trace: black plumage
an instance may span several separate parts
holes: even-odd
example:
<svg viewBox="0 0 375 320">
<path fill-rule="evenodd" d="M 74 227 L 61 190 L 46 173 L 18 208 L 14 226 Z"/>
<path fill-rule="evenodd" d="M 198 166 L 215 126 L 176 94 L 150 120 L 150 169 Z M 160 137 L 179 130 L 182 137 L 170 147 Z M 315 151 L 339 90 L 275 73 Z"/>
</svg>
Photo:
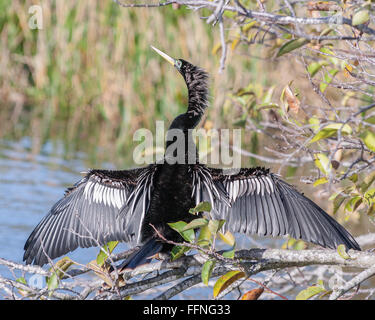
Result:
<svg viewBox="0 0 375 320">
<path fill-rule="evenodd" d="M 196 218 L 187 211 L 202 201 L 209 201 L 212 205 L 211 218 L 227 220 L 224 227 L 233 232 L 277 236 L 288 235 L 332 249 L 343 243 L 347 249 L 361 249 L 354 239 L 344 228 L 312 201 L 267 169 L 261 168 L 242 168 L 235 174 L 227 174 L 219 169 L 210 168 L 198 162 L 197 151 L 192 139 L 188 139 L 192 129 L 197 126 L 208 104 L 207 99 L 208 89 L 206 72 L 184 60 L 176 60 L 153 48 L 177 68 L 187 84 L 189 101 L 187 112 L 176 117 L 169 129 L 180 129 L 186 138 L 182 163 L 172 163 L 168 160 L 176 155 L 176 150 L 168 148 L 177 140 L 172 138 L 166 145 L 165 161 L 142 168 L 121 171 L 93 170 L 89 171 L 86 176 L 66 191 L 65 196 L 55 204 L 30 235 L 25 245 L 24 260 L 28 263 L 42 265 L 48 262 L 47 255 L 51 260 L 77 248 L 103 245 L 109 241 L 117 240 L 143 245 L 120 266 L 132 268 L 147 261 L 157 252 L 170 250 L 170 245 L 160 242 L 151 225 L 157 228 L 165 238 L 177 241 L 182 241 L 178 233 L 169 228 L 168 223 L 182 220 L 188 222 Z"/>
</svg>

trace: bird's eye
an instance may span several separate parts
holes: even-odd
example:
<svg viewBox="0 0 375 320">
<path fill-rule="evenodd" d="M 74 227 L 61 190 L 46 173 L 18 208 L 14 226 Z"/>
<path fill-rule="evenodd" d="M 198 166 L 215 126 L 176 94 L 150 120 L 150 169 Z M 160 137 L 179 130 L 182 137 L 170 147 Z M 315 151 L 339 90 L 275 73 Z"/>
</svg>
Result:
<svg viewBox="0 0 375 320">
<path fill-rule="evenodd" d="M 177 68 L 181 68 L 182 64 L 183 63 L 179 60 L 176 61 L 176 66 Z"/>
</svg>

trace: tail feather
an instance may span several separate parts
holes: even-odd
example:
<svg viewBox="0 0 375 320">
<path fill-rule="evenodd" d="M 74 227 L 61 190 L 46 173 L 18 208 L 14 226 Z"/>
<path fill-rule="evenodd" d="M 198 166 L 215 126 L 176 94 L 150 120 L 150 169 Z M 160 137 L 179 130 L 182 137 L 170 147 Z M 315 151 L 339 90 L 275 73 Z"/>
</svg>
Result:
<svg viewBox="0 0 375 320">
<path fill-rule="evenodd" d="M 152 258 L 151 257 L 156 254 L 160 252 L 163 246 L 161 242 L 157 241 L 153 238 L 152 238 L 146 242 L 140 249 L 132 254 L 117 267 L 121 272 L 125 269 L 133 269 L 140 265 L 150 262 Z"/>
</svg>

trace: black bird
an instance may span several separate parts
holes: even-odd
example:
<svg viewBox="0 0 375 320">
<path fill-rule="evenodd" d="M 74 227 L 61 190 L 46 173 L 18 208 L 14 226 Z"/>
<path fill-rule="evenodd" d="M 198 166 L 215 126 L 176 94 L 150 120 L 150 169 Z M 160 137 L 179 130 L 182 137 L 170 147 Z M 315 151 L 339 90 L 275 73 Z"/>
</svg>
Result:
<svg viewBox="0 0 375 320">
<path fill-rule="evenodd" d="M 47 255 L 51 260 L 78 248 L 102 245 L 115 240 L 141 244 L 141 248 L 121 265 L 131 268 L 148 261 L 150 257 L 159 252 L 168 252 L 171 246 L 161 242 L 150 223 L 167 239 L 182 241 L 178 233 L 171 229 L 166 223 L 182 220 L 188 222 L 195 218 L 188 210 L 203 201 L 209 201 L 212 205 L 212 219 L 226 219 L 225 224 L 230 231 L 251 234 L 279 236 L 288 234 L 294 238 L 301 239 L 326 247 L 334 248 L 343 243 L 347 249 L 361 250 L 353 236 L 316 204 L 267 169 L 261 168 L 242 168 L 236 175 L 225 175 L 222 170 L 211 168 L 190 159 L 182 163 L 157 163 L 141 168 L 120 171 L 92 170 L 65 193 L 64 197 L 55 204 L 30 235 L 24 247 L 25 252 L 23 259 L 29 264 L 43 265 L 48 262 Z M 191 130 L 197 126 L 208 104 L 208 74 L 203 70 L 182 59 L 174 59 L 157 49 L 153 48 L 177 69 L 183 77 L 187 85 L 189 101 L 187 111 L 173 120 L 168 132 L 178 128 L 187 139 Z M 182 157 L 186 160 L 197 153 L 194 143 L 184 143 L 185 147 Z M 168 153 L 168 148 L 174 140 L 166 144 L 165 160 L 176 152 Z"/>
</svg>

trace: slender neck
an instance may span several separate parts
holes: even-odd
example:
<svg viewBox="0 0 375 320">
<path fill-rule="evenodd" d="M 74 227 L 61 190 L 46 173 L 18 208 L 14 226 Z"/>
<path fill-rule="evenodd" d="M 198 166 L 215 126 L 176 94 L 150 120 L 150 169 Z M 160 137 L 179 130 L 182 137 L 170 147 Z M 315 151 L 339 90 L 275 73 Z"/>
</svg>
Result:
<svg viewBox="0 0 375 320">
<path fill-rule="evenodd" d="M 197 125 L 204 113 L 204 112 L 208 105 L 208 90 L 207 79 L 208 77 L 206 72 L 201 69 L 197 68 L 197 71 L 185 75 L 185 79 L 188 90 L 188 108 L 187 113 L 189 117 L 193 117 L 197 122 L 195 126 Z"/>
<path fill-rule="evenodd" d="M 165 157 L 169 159 L 176 159 L 178 163 L 198 163 L 198 153 L 192 135 L 191 129 L 194 129 L 200 121 L 208 104 L 207 98 L 208 96 L 207 73 L 198 67 L 193 66 L 189 73 L 184 74 L 184 78 L 188 89 L 188 97 L 189 99 L 187 112 L 176 117 L 168 130 L 167 136 L 166 151 Z"/>
</svg>

